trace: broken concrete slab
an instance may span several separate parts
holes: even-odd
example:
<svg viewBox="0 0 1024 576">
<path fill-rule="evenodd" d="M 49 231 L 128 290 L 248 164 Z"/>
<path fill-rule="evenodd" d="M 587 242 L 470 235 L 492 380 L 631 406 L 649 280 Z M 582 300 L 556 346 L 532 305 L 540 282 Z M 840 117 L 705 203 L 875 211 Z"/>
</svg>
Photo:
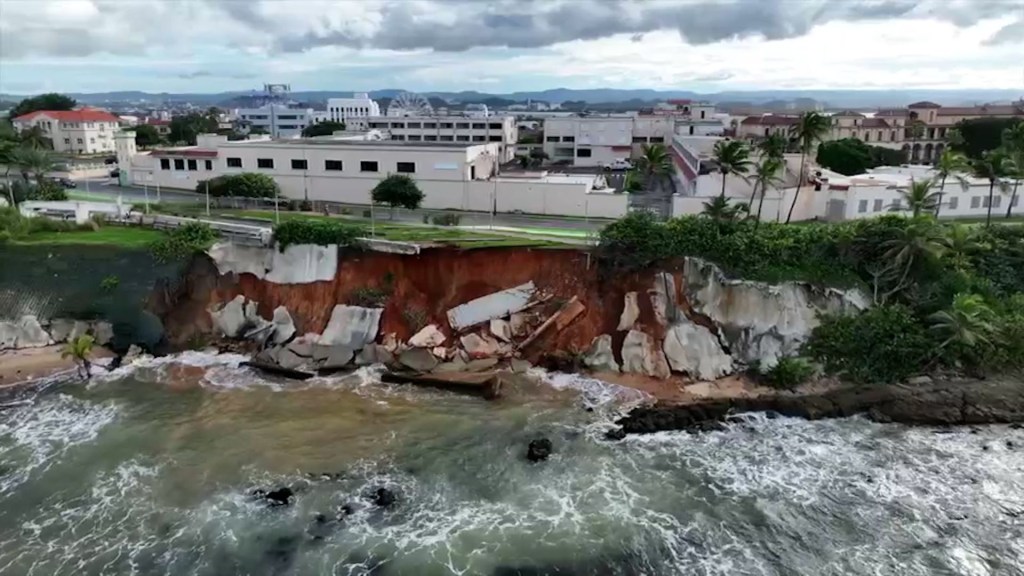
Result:
<svg viewBox="0 0 1024 576">
<path fill-rule="evenodd" d="M 245 306 L 246 297 L 242 295 L 237 295 L 230 301 L 217 308 L 215 308 L 209 311 L 215 327 L 225 336 L 231 338 L 237 338 L 242 336 L 246 327 Z"/>
<path fill-rule="evenodd" d="M 254 368 L 267 373 L 294 379 L 303 380 L 309 379 L 315 375 L 311 372 L 285 368 L 275 363 L 268 363 L 259 358 L 255 358 L 250 361 L 244 362 L 240 365 Z"/>
<path fill-rule="evenodd" d="M 485 358 L 493 357 L 498 355 L 502 348 L 498 342 L 489 335 L 483 334 L 470 333 L 462 336 L 460 340 L 465 351 L 470 359 Z"/>
<path fill-rule="evenodd" d="M 415 375 L 404 373 L 385 372 L 381 377 L 382 382 L 405 384 L 412 384 L 480 396 L 486 399 L 494 399 L 500 397 L 503 381 L 501 375 L 493 373 L 474 373 L 470 374 L 457 372 L 435 373 L 428 375 Z"/>
<path fill-rule="evenodd" d="M 637 292 L 633 291 L 626 293 L 624 297 L 624 305 L 617 328 L 618 331 L 625 331 L 633 329 L 634 326 L 640 315 Z"/>
<path fill-rule="evenodd" d="M 376 340 L 379 324 L 383 309 L 344 305 L 337 305 L 332 312 L 330 319 L 320 338 L 320 343 L 328 345 L 342 345 L 358 349 Z"/>
<path fill-rule="evenodd" d="M 280 348 L 277 354 L 277 363 L 280 367 L 291 370 L 296 370 L 306 365 L 311 359 L 310 357 L 304 357 L 296 354 L 288 348 Z"/>
<path fill-rule="evenodd" d="M 284 347 L 293 353 L 304 358 L 312 358 L 314 354 L 314 346 L 319 344 L 317 334 L 307 334 L 307 335 L 294 339 Z"/>
<path fill-rule="evenodd" d="M 295 335 L 296 330 L 292 316 L 285 306 L 279 306 L 274 309 L 272 318 L 273 330 L 273 334 L 271 337 L 271 341 L 276 344 L 281 344 L 286 342 Z"/>
<path fill-rule="evenodd" d="M 543 323 L 525 340 L 517 348 L 524 349 L 541 337 L 546 331 L 551 330 L 556 333 L 560 332 L 566 328 L 573 320 L 585 311 L 586 307 L 580 302 L 578 297 L 574 296 L 555 313 Z"/>
<path fill-rule="evenodd" d="M 431 349 L 432 354 L 440 360 L 445 360 L 449 358 L 453 353 L 453 352 L 449 350 L 442 346 L 438 346 Z"/>
<path fill-rule="evenodd" d="M 614 356 L 612 345 L 612 337 L 606 333 L 597 337 L 595 337 L 583 358 L 583 362 L 589 369 L 599 372 L 619 372 L 620 368 Z"/>
<path fill-rule="evenodd" d="M 510 315 L 509 323 L 511 333 L 513 337 L 522 337 L 527 335 L 530 331 L 529 320 L 530 322 L 531 315 L 527 313 L 519 312 Z"/>
<path fill-rule="evenodd" d="M 495 318 L 501 318 L 524 309 L 529 305 L 536 291 L 535 284 L 531 281 L 524 284 L 481 297 L 455 307 L 447 311 L 447 315 L 450 325 L 454 330 L 459 331 L 488 321 Z"/>
<path fill-rule="evenodd" d="M 433 370 L 439 363 L 438 359 L 428 350 L 421 348 L 411 348 L 402 352 L 398 357 L 399 363 L 415 371 L 423 373 Z"/>
<path fill-rule="evenodd" d="M 511 326 L 509 322 L 504 319 L 490 319 L 489 327 L 491 334 L 500 340 L 508 343 L 512 343 L 512 335 Z"/>
<path fill-rule="evenodd" d="M 355 352 L 350 348 L 340 345 L 328 346 L 330 347 L 318 346 L 314 351 L 314 360 L 319 353 L 326 348 L 327 355 L 320 363 L 320 370 L 335 371 L 346 368 L 352 362 Z"/>
<path fill-rule="evenodd" d="M 435 373 L 462 372 L 466 370 L 466 363 L 460 358 L 456 356 L 452 361 L 441 363 L 436 366 L 432 371 Z"/>
<path fill-rule="evenodd" d="M 470 362 L 466 363 L 464 370 L 467 372 L 482 372 L 491 369 L 497 365 L 500 359 L 493 357 L 490 358 L 483 358 L 471 360 Z"/>
<path fill-rule="evenodd" d="M 373 344 L 368 344 L 356 355 L 355 362 L 356 366 L 367 366 L 379 364 L 390 365 L 394 364 L 395 358 L 393 354 L 381 345 Z"/>
<path fill-rule="evenodd" d="M 15 349 L 32 348 L 46 346 L 53 343 L 49 333 L 47 333 L 34 315 L 24 315 L 16 321 L 0 322 L 0 349 Z"/>
<path fill-rule="evenodd" d="M 734 372 L 734 365 L 732 357 L 725 353 L 715 335 L 706 327 L 693 323 L 680 314 L 680 319 L 667 330 L 663 346 L 663 350 L 672 369 L 703 380 L 713 380 Z"/>
<path fill-rule="evenodd" d="M 435 324 L 430 324 L 419 331 L 410 338 L 408 342 L 408 346 L 419 348 L 434 348 L 439 346 L 444 343 L 446 337 Z"/>
<path fill-rule="evenodd" d="M 631 330 L 625 338 L 622 349 L 622 372 L 642 374 L 659 378 L 668 378 L 671 373 L 664 353 L 656 346 L 653 338 L 646 334 L 637 330 Z"/>
</svg>

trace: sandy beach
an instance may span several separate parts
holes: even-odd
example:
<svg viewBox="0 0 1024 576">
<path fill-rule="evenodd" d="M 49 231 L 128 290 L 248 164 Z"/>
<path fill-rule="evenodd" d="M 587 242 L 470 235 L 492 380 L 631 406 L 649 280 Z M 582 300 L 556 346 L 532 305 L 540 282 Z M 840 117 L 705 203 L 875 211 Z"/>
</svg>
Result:
<svg viewBox="0 0 1024 576">
<path fill-rule="evenodd" d="M 64 372 L 69 372 L 75 370 L 75 364 L 71 358 L 61 358 L 64 345 L 54 345 L 44 347 L 15 350 L 7 350 L 0 352 L 0 389 Z M 96 359 L 113 357 L 113 353 L 103 348 L 95 348 L 92 353 L 91 358 Z"/>
</svg>

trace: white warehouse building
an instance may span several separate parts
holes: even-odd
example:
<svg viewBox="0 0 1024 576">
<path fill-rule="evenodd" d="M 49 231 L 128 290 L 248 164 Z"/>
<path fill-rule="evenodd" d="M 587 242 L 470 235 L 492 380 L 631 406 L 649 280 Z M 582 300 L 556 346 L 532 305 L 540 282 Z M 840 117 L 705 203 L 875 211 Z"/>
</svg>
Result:
<svg viewBox="0 0 1024 576">
<path fill-rule="evenodd" d="M 370 98 L 368 93 L 354 93 L 351 98 L 330 98 L 327 102 L 326 120 L 345 123 L 348 130 L 360 130 L 368 128 L 368 119 L 381 116 L 381 111 L 378 103 Z"/>
<path fill-rule="evenodd" d="M 499 117 L 431 116 L 405 116 L 403 117 L 382 117 L 369 120 L 369 127 L 389 134 L 392 140 L 409 142 L 470 144 L 491 143 L 498 143 L 498 154 L 501 163 L 514 160 L 519 133 L 514 116 Z"/>
<path fill-rule="evenodd" d="M 307 126 L 317 123 L 323 119 L 323 113 L 319 113 L 311 109 L 292 108 L 281 104 L 269 104 L 258 108 L 234 110 L 234 115 L 238 120 L 252 128 L 259 128 L 263 130 L 273 138 L 298 138 Z"/>
</svg>

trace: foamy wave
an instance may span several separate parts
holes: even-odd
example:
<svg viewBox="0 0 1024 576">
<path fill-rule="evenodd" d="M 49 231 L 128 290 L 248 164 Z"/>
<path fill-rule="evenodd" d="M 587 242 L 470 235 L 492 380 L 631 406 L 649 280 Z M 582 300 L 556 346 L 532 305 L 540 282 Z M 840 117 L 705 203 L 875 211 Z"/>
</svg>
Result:
<svg viewBox="0 0 1024 576">
<path fill-rule="evenodd" d="M 643 391 L 607 382 L 580 374 L 555 372 L 548 372 L 540 368 L 532 368 L 528 374 L 539 379 L 548 385 L 559 390 L 576 390 L 580 392 L 586 407 L 599 407 L 611 405 L 627 408 L 650 401 L 652 397 Z"/>
</svg>

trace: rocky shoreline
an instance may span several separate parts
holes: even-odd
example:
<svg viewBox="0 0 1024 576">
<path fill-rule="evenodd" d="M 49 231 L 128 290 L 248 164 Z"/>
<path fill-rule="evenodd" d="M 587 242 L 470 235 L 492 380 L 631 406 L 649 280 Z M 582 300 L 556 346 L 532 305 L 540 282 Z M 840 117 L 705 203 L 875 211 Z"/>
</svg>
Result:
<svg viewBox="0 0 1024 576">
<path fill-rule="evenodd" d="M 636 408 L 615 423 L 618 427 L 608 432 L 608 439 L 621 439 L 630 434 L 641 434 L 675 430 L 698 432 L 720 429 L 725 422 L 743 413 L 757 412 L 815 420 L 863 415 L 875 422 L 927 426 L 946 426 L 1024 423 L 1024 380 L 1001 378 L 986 380 L 953 380 L 920 383 L 867 386 L 847 386 L 817 391 L 788 393 L 784 392 L 740 397 L 699 399 L 683 403 L 659 402 L 655 405 Z"/>
</svg>

